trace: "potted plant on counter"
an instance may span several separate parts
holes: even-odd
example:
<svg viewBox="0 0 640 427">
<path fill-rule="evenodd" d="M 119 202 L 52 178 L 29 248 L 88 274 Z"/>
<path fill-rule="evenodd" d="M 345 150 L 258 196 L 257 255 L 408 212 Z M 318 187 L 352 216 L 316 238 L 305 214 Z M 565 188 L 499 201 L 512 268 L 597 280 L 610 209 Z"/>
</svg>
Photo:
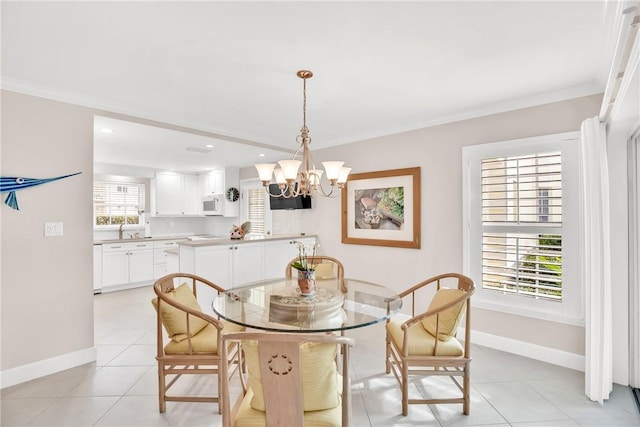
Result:
<svg viewBox="0 0 640 427">
<path fill-rule="evenodd" d="M 314 244 L 311 250 L 312 254 L 309 256 L 307 252 L 309 248 L 299 241 L 294 241 L 297 247 L 298 253 L 297 259 L 291 263 L 292 267 L 298 270 L 298 285 L 301 295 L 308 296 L 314 295 L 315 291 L 315 270 L 317 265 L 312 262 L 316 252 L 316 245 Z"/>
</svg>

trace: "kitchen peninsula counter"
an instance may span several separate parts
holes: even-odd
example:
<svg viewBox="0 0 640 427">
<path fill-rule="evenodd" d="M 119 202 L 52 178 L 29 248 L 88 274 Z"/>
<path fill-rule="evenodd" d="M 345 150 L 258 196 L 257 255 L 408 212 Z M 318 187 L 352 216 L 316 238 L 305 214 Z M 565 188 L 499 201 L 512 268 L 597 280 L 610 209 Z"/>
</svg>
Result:
<svg viewBox="0 0 640 427">
<path fill-rule="evenodd" d="M 284 234 L 280 235 L 262 235 L 248 236 L 243 239 L 234 239 L 217 237 L 211 238 L 193 236 L 186 240 L 178 242 L 182 246 L 198 247 L 209 246 L 232 245 L 247 243 L 266 242 L 282 240 L 298 240 L 308 238 L 316 238 L 316 235 L 298 234 Z"/>
<path fill-rule="evenodd" d="M 196 238 L 192 240 L 178 242 L 179 252 L 179 271 L 185 273 L 192 273 L 206 278 L 227 289 L 267 279 L 282 277 L 289 262 L 298 255 L 298 247 L 293 241 L 299 242 L 310 248 L 317 243 L 316 235 L 291 234 L 247 236 L 243 239 L 217 238 Z M 213 295 L 203 296 L 210 306 Z"/>
</svg>

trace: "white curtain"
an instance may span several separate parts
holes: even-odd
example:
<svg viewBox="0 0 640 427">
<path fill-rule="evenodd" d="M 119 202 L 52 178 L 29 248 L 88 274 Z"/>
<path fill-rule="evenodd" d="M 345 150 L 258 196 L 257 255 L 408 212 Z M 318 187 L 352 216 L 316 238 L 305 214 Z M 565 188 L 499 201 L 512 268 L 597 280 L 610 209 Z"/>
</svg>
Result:
<svg viewBox="0 0 640 427">
<path fill-rule="evenodd" d="M 605 125 L 596 117 L 583 121 L 581 128 L 584 243 L 584 255 L 583 259 L 586 309 L 585 310 L 586 341 L 585 392 L 590 399 L 601 403 L 609 397 L 612 387 L 612 302 L 611 295 L 609 211 L 609 184 L 607 160 L 606 133 Z"/>
</svg>

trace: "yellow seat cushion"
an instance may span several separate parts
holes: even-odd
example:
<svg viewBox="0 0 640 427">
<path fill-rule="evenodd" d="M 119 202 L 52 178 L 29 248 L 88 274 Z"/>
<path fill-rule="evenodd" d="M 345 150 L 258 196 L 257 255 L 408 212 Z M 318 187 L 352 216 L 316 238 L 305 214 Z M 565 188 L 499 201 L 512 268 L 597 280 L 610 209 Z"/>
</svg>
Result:
<svg viewBox="0 0 640 427">
<path fill-rule="evenodd" d="M 184 340 L 188 337 L 187 320 L 187 313 L 162 301 L 160 304 L 160 312 L 161 320 L 170 338 L 176 342 L 180 342 Z M 188 307 L 194 310 L 202 311 L 188 283 L 184 283 L 173 290 L 164 294 L 171 299 Z M 192 315 L 188 315 L 192 335 L 195 335 L 210 323 L 198 317 Z M 153 298 L 152 303 L 157 312 L 158 309 L 158 298 Z"/>
<path fill-rule="evenodd" d="M 424 318 L 421 322 L 425 329 L 432 335 L 436 336 L 436 325 L 439 321 L 438 340 L 447 341 L 456 335 L 458 326 L 464 314 L 466 304 L 466 300 L 458 303 L 436 315 L 431 316 Z M 457 289 L 441 288 L 435 294 L 429 306 L 428 311 L 434 310 L 464 295 L 464 291 Z"/>
<path fill-rule="evenodd" d="M 330 262 L 324 262 L 317 264 L 315 271 L 316 279 L 321 280 L 331 279 L 335 277 L 334 270 L 334 263 Z"/>
<path fill-rule="evenodd" d="M 302 381 L 303 403 L 304 411 L 316 411 L 334 408 L 339 405 L 339 394 L 340 390 L 337 386 L 337 371 L 335 363 L 336 353 L 336 345 L 320 343 L 301 343 L 300 348 L 300 366 Z M 258 346 L 256 341 L 243 341 L 242 345 L 245 355 L 249 377 L 249 385 L 254 391 L 254 395 L 251 401 L 251 408 L 261 411 L 265 410 L 264 398 L 261 381 Z"/>
<path fill-rule="evenodd" d="M 408 355 L 434 355 L 435 337 L 425 330 L 421 322 L 417 322 L 407 330 L 409 344 L 408 351 Z M 438 341 L 437 356 L 463 356 L 463 348 L 460 342 L 454 337 L 447 341 Z M 386 326 L 387 330 L 400 352 L 402 352 L 404 335 L 401 326 L 403 322 L 399 321 L 390 321 Z"/>
<path fill-rule="evenodd" d="M 199 332 L 191 338 L 192 348 L 190 352 L 189 340 L 185 339 L 178 342 L 171 340 L 164 348 L 165 354 L 183 354 L 198 353 L 217 354 L 218 350 L 217 343 L 217 336 L 218 332 L 216 327 L 207 322 L 207 325 Z M 224 327 L 222 333 L 238 332 L 242 332 L 244 327 L 230 322 L 222 321 Z"/>
<path fill-rule="evenodd" d="M 247 392 L 240 405 L 233 423 L 233 427 L 266 427 L 266 421 L 265 412 L 251 408 L 251 402 L 255 396 L 251 387 L 250 387 Z M 329 409 L 316 411 L 308 411 L 304 413 L 304 427 L 340 427 L 342 424 L 342 411 L 341 404 L 337 406 Z"/>
</svg>

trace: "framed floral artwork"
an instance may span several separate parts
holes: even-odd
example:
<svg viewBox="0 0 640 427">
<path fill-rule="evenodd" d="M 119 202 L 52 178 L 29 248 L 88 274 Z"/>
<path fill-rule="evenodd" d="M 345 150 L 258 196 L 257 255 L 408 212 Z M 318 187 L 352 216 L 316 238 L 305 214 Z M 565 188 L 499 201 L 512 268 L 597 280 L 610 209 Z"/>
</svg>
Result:
<svg viewBox="0 0 640 427">
<path fill-rule="evenodd" d="M 354 174 L 350 176 L 342 191 L 342 243 L 373 245 L 409 248 L 420 248 L 420 167 Z"/>
</svg>

